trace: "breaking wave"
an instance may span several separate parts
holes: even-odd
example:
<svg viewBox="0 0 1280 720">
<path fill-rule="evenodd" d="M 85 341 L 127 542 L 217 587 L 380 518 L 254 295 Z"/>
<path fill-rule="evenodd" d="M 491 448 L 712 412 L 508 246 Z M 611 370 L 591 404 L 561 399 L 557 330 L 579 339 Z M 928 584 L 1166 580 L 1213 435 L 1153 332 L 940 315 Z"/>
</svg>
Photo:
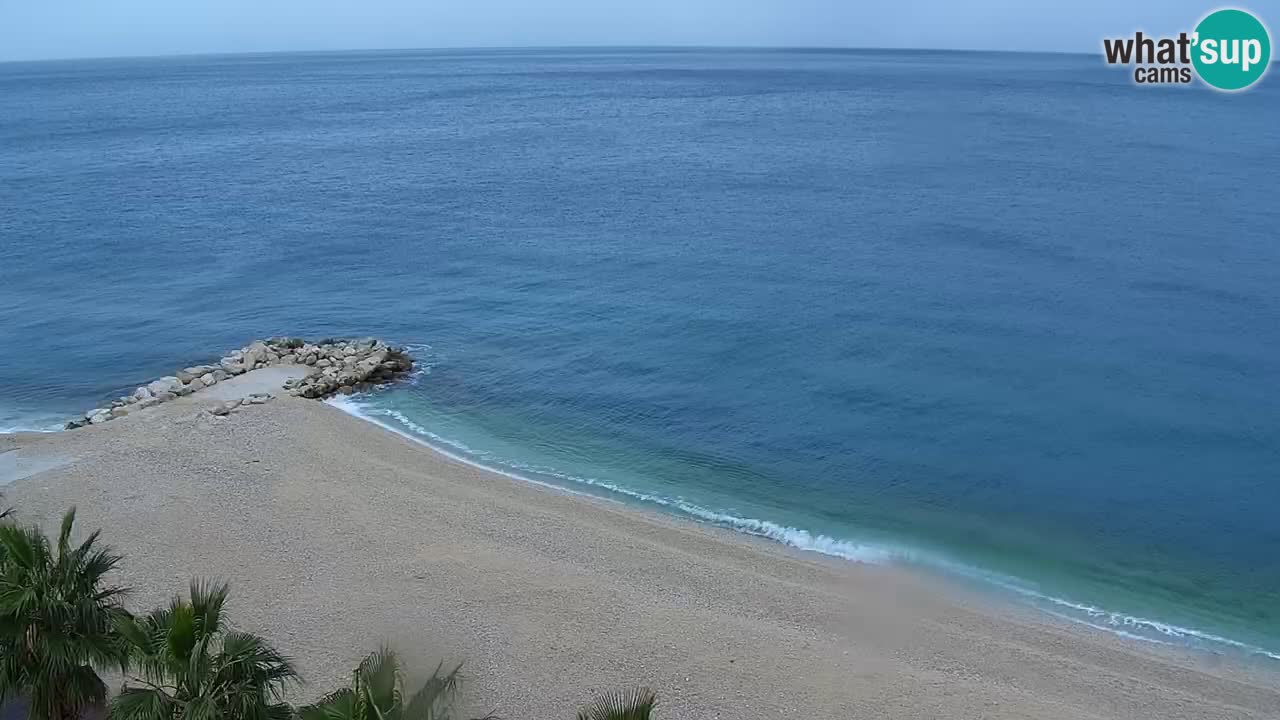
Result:
<svg viewBox="0 0 1280 720">
<path fill-rule="evenodd" d="M 934 552 L 906 546 L 833 537 L 767 520 L 717 511 L 680 498 L 635 490 L 611 481 L 563 473 L 557 470 L 499 458 L 430 430 L 398 410 L 362 402 L 360 396 L 335 396 L 325 402 L 344 412 L 422 444 L 457 461 L 521 481 L 574 494 L 611 499 L 627 499 L 665 508 L 710 524 L 773 541 L 789 547 L 862 563 L 911 565 L 995 587 L 1053 617 L 1129 639 L 1157 644 L 1185 646 L 1216 653 L 1229 652 L 1280 661 L 1280 653 L 1207 632 L 1106 609 L 1044 593 L 1017 579 L 956 562 Z M 587 492 L 574 486 L 596 489 L 604 493 Z M 549 477 L 555 481 L 543 481 L 530 476 Z"/>
</svg>

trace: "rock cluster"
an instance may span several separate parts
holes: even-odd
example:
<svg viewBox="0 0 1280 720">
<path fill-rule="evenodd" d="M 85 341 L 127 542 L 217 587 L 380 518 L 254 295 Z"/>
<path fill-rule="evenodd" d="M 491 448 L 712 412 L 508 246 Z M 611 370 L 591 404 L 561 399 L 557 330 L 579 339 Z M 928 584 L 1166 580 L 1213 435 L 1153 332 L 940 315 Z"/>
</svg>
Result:
<svg viewBox="0 0 1280 720">
<path fill-rule="evenodd" d="M 229 414 L 234 410 L 243 405 L 249 405 L 264 404 L 274 398 L 270 393 L 253 393 L 242 399 L 234 399 L 217 403 L 217 404 L 207 409 L 208 413 L 215 416 L 225 416 Z"/>
<path fill-rule="evenodd" d="M 413 360 L 402 348 L 389 346 L 371 337 L 353 341 L 327 341 L 314 345 L 303 344 L 295 352 L 295 361 L 316 368 L 314 372 L 299 380 L 287 382 L 285 386 L 295 395 L 308 398 L 323 398 L 337 393 L 348 394 L 367 390 L 374 385 L 390 382 L 413 368 Z"/>
<path fill-rule="evenodd" d="M 299 338 L 271 338 L 252 343 L 223 357 L 217 364 L 191 366 L 151 382 L 114 401 L 109 406 L 92 409 L 81 418 L 67 423 L 67 429 L 106 422 L 175 398 L 188 395 L 254 369 L 276 365 L 302 365 L 310 368 L 307 376 L 284 384 L 292 394 L 308 398 L 322 398 L 339 393 L 347 394 L 366 390 L 375 385 L 389 382 L 413 368 L 413 361 L 403 348 L 391 346 L 372 338 L 353 340 L 327 339 L 313 344 Z M 254 394 L 243 402 L 250 404 L 261 404 L 271 399 L 270 395 Z M 219 408 L 223 416 L 240 402 L 230 405 L 223 403 Z"/>
</svg>

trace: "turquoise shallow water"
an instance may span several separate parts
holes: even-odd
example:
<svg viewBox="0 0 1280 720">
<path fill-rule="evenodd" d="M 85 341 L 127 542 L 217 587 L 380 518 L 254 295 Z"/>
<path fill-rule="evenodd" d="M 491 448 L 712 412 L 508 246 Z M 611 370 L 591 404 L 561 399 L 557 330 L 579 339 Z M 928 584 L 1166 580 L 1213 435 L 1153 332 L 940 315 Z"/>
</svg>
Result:
<svg viewBox="0 0 1280 720">
<path fill-rule="evenodd" d="M 999 589 L 1045 610 L 1146 639 L 1266 658 L 1280 647 L 1280 314 L 1276 192 L 1280 96 L 1270 82 L 1244 95 L 1134 87 L 1093 57 L 978 53 L 592 50 L 278 55 L 0 65 L 0 430 L 52 425 L 142 381 L 266 334 L 377 335 L 412 344 L 430 368 L 408 385 L 357 399 L 347 408 L 482 463 L 528 477 L 640 502 L 853 560 L 918 564 Z"/>
</svg>

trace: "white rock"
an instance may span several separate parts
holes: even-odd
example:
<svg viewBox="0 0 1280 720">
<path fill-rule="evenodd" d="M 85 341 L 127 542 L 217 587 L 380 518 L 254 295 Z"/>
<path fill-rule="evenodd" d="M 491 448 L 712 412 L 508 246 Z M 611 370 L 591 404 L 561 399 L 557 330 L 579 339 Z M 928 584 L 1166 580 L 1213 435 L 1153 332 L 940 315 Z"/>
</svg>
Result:
<svg viewBox="0 0 1280 720">
<path fill-rule="evenodd" d="M 85 414 L 84 419 L 68 422 L 68 427 L 97 424 L 185 395 L 256 368 L 272 365 L 310 365 L 318 370 L 305 379 L 286 381 L 285 390 L 304 397 L 319 398 L 335 393 L 364 392 L 413 366 L 401 347 L 388 345 L 374 338 L 329 341 L 319 344 L 304 343 L 299 339 L 277 338 L 267 342 L 257 341 L 230 353 L 215 365 L 199 365 L 187 367 L 138 388 L 131 394 L 112 401 L 109 407 L 96 408 Z M 221 403 L 210 411 L 224 416 L 242 403 L 238 400 Z M 246 404 L 262 404 L 274 398 L 270 393 L 255 393 L 242 402 Z M 199 416 L 208 418 L 208 414 L 200 411 Z"/>
<path fill-rule="evenodd" d="M 151 394 L 156 395 L 163 392 L 171 392 L 175 386 L 180 386 L 181 384 L 175 376 L 167 376 L 156 380 L 148 384 L 147 387 Z"/>
<path fill-rule="evenodd" d="M 269 356 L 269 352 L 266 346 L 260 342 L 256 342 L 244 349 L 242 360 L 243 364 L 246 369 L 253 369 L 256 364 L 265 360 Z"/>
<path fill-rule="evenodd" d="M 241 400 L 235 399 L 217 403 L 207 410 L 215 416 L 225 416 L 241 404 Z"/>
</svg>

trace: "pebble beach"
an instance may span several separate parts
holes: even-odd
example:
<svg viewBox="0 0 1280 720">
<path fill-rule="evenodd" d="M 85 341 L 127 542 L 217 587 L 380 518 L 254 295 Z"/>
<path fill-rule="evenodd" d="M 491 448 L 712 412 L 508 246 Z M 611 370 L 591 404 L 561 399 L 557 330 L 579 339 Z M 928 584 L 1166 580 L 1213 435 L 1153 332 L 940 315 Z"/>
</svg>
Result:
<svg viewBox="0 0 1280 720">
<path fill-rule="evenodd" d="M 295 690 L 298 700 L 315 698 L 340 684 L 362 655 L 387 641 L 426 671 L 442 658 L 466 663 L 465 709 L 508 717 L 564 717 L 597 692 L 641 683 L 657 689 L 663 718 L 1226 718 L 1274 718 L 1280 699 L 1273 677 L 1262 670 L 1061 624 L 907 571 L 822 557 L 629 506 L 539 486 L 465 464 L 315 400 L 291 395 L 282 385 L 299 379 L 275 366 L 247 370 L 213 388 L 148 406 L 112 421 L 65 432 L 0 435 L 0 487 L 23 521 L 51 524 L 66 507 L 77 505 L 82 533 L 101 526 L 106 540 L 126 556 L 117 579 L 131 587 L 130 609 L 145 610 L 184 590 L 192 577 L 226 579 L 232 586 L 231 617 L 237 627 L 263 634 L 297 661 L 306 683 Z M 246 402 L 264 392 L 271 402 Z"/>
</svg>

